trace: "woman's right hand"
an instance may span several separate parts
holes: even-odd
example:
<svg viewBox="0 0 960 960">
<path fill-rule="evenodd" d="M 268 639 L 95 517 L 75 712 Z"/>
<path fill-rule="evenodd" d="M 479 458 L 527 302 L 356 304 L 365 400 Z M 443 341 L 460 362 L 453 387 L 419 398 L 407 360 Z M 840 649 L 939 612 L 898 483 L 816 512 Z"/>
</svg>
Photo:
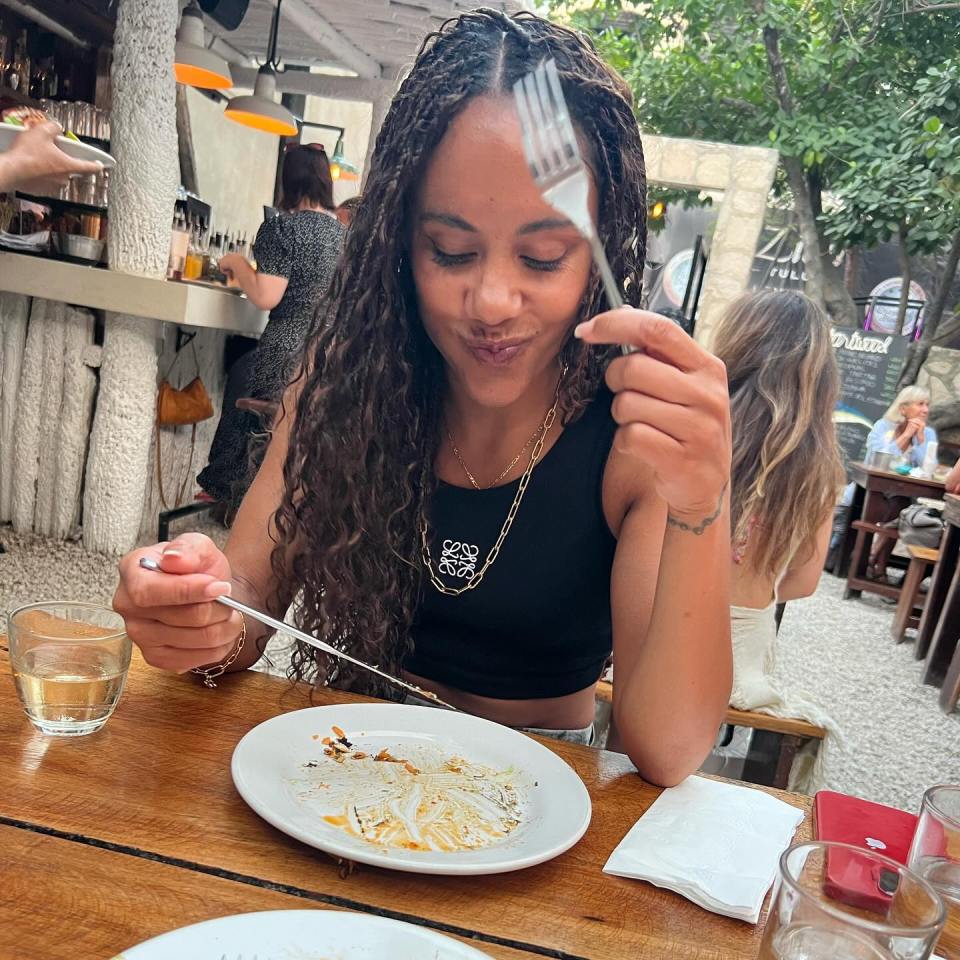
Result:
<svg viewBox="0 0 960 960">
<path fill-rule="evenodd" d="M 228 560 L 208 536 L 197 533 L 186 533 L 171 541 L 132 551 L 120 560 L 120 581 L 113 600 L 113 607 L 125 620 L 128 635 L 140 648 L 146 661 L 156 667 L 182 673 L 197 667 L 218 664 L 231 653 L 241 632 L 241 614 L 213 600 L 231 592 L 231 572 Z M 162 572 L 144 569 L 138 564 L 142 557 L 150 557 L 160 564 Z"/>
</svg>

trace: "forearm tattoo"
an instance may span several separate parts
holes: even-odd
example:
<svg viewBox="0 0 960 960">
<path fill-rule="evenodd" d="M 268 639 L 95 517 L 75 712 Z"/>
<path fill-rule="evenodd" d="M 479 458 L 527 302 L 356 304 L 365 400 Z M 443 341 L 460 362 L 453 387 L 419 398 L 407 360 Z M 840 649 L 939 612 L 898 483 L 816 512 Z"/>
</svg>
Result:
<svg viewBox="0 0 960 960">
<path fill-rule="evenodd" d="M 707 517 L 698 524 L 691 525 L 674 517 L 668 513 L 667 518 L 668 525 L 675 527 L 684 532 L 689 532 L 697 536 L 701 535 L 719 518 L 723 511 L 724 504 L 727 488 L 726 482 L 720 495 L 717 507 L 713 514 Z"/>
</svg>

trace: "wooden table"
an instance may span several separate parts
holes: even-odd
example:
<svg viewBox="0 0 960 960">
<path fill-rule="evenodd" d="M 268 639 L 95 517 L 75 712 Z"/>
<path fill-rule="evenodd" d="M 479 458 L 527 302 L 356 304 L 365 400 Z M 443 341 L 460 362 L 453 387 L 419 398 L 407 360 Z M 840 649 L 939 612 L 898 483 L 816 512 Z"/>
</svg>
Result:
<svg viewBox="0 0 960 960">
<path fill-rule="evenodd" d="M 606 876 L 600 870 L 617 843 L 662 791 L 641 780 L 623 755 L 544 740 L 578 772 L 593 798 L 593 819 L 585 836 L 571 851 L 548 863 L 512 874 L 464 878 L 421 876 L 364 867 L 346 877 L 332 859 L 274 829 L 250 810 L 235 791 L 230 775 L 230 754 L 243 734 L 272 715 L 310 705 L 310 691 L 252 671 L 224 679 L 216 690 L 144 666 L 137 656 L 118 712 L 99 733 L 74 740 L 43 737 L 24 718 L 11 681 L 0 682 L 0 823 L 4 889 L 0 904 L 0 960 L 62 960 L 66 945 L 85 960 L 106 960 L 121 949 L 184 924 L 237 912 L 290 907 L 348 909 L 406 920 L 466 939 L 497 960 L 555 958 L 726 960 L 756 957 L 761 927 L 709 914 L 680 897 L 642 882 Z M 780 794 L 807 812 L 796 839 L 812 836 L 810 798 Z M 353 702 L 358 698 L 330 690 L 313 694 L 314 704 Z M 0 670 L 8 671 L 6 652 L 0 652 Z"/>
<path fill-rule="evenodd" d="M 940 546 L 940 558 L 935 568 L 923 613 L 918 628 L 914 651 L 917 659 L 925 659 L 923 682 L 941 687 L 940 706 L 946 712 L 951 712 L 956 705 L 960 686 L 960 647 L 957 642 L 960 635 L 960 537 L 960 497 L 946 493 L 944 515 L 945 527 Z"/>
<path fill-rule="evenodd" d="M 849 567 L 844 598 L 859 597 L 863 591 L 876 593 L 894 599 L 899 599 L 900 587 L 867 579 L 866 572 L 872 538 L 870 532 L 853 526 L 857 521 L 874 525 L 887 519 L 885 508 L 886 498 L 890 496 L 943 498 L 945 488 L 943 481 L 920 479 L 870 467 L 862 463 L 854 463 L 850 469 L 851 478 L 856 485 L 849 526 L 834 572 L 843 571 L 849 556 Z"/>
</svg>

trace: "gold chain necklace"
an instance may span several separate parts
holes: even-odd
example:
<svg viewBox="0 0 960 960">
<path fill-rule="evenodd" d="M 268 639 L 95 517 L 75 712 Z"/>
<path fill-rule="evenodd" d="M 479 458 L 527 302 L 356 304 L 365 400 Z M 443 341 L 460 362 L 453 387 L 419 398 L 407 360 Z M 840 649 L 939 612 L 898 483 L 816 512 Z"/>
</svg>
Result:
<svg viewBox="0 0 960 960">
<path fill-rule="evenodd" d="M 450 588 L 443 583 L 434 569 L 430 552 L 428 530 L 425 517 L 421 515 L 420 526 L 422 557 L 426 569 L 435 588 L 444 595 L 456 597 L 479 586 L 486 572 L 495 560 L 511 528 L 512 524 L 523 498 L 534 468 L 540 457 L 547 436 L 555 419 L 559 402 L 560 389 L 567 370 L 565 365 L 558 381 L 554 400 L 535 436 L 539 435 L 531 454 L 530 461 L 521 478 L 518 489 L 496 541 L 487 556 L 481 568 L 473 575 L 465 586 L 458 588 Z"/>
<path fill-rule="evenodd" d="M 448 429 L 447 436 L 456 458 L 474 489 L 489 489 L 495 486 L 511 472 L 523 454 L 537 438 L 543 429 L 543 423 L 541 423 L 507 467 L 492 481 L 488 484 L 481 486 L 467 466 Z"/>
</svg>

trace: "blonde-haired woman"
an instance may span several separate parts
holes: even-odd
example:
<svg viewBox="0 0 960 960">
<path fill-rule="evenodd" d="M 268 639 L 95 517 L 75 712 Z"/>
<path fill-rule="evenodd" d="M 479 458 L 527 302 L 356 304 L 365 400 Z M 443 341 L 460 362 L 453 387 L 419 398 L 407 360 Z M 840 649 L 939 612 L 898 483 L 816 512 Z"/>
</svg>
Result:
<svg viewBox="0 0 960 960">
<path fill-rule="evenodd" d="M 923 464 L 928 444 L 937 442 L 937 434 L 928 424 L 930 394 L 926 388 L 914 385 L 902 389 L 883 417 L 875 423 L 868 436 L 866 444 L 867 457 L 876 452 L 889 454 L 905 461 L 914 468 Z M 888 537 L 875 537 L 867 568 L 867 578 L 885 581 L 887 565 L 896 540 Z M 879 522 L 894 520 L 911 502 L 910 497 L 886 495 L 885 510 Z"/>
<path fill-rule="evenodd" d="M 734 659 L 733 707 L 779 716 L 800 717 L 831 728 L 829 717 L 802 693 L 782 691 L 771 677 L 776 630 L 775 604 L 812 595 L 819 580 L 831 532 L 833 510 L 844 475 L 832 417 L 839 389 L 839 377 L 827 318 L 806 295 L 791 291 L 765 291 L 746 295 L 731 306 L 716 332 L 713 351 L 727 366 L 733 437 L 731 484 L 732 565 L 731 618 Z"/>
<path fill-rule="evenodd" d="M 913 466 L 920 466 L 923 462 L 928 442 L 937 442 L 937 434 L 928 424 L 930 393 L 926 388 L 915 385 L 903 388 L 883 417 L 875 423 L 867 439 L 867 454 L 875 452 L 889 453 L 905 459 Z"/>
</svg>

